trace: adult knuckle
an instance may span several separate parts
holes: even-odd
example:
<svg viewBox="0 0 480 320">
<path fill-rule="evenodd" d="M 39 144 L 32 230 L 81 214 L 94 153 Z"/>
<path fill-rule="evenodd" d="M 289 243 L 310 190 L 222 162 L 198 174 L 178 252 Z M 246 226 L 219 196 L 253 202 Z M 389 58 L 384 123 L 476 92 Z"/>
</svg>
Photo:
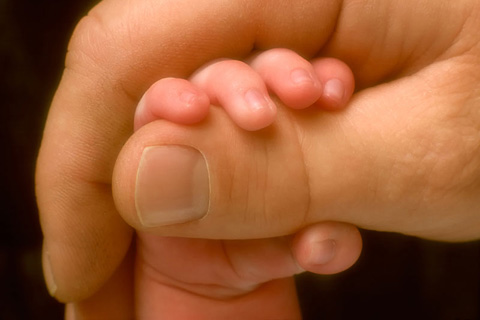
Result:
<svg viewBox="0 0 480 320">
<path fill-rule="evenodd" d="M 96 14 L 93 9 L 89 14 L 83 17 L 76 26 L 68 47 L 65 65 L 67 69 L 72 69 L 77 70 L 80 68 L 95 68 L 102 67 L 106 55 L 104 50 L 110 46 L 111 46 L 111 38 L 108 37 L 109 32 L 105 23 L 99 14 Z"/>
</svg>

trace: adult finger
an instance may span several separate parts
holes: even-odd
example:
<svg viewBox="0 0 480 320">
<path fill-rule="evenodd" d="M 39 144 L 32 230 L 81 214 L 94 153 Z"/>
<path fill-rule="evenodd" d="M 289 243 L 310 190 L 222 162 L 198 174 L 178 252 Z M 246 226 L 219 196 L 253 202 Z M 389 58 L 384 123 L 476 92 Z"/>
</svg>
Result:
<svg viewBox="0 0 480 320">
<path fill-rule="evenodd" d="M 326 54 L 346 61 L 354 70 L 360 88 L 405 75 L 410 75 L 438 60 L 449 60 L 459 52 L 468 53 L 475 39 L 471 30 L 478 30 L 478 1 L 457 2 L 448 6 L 432 2 L 427 6 L 418 1 L 400 2 L 387 1 L 371 6 L 358 5 L 355 1 L 336 1 L 328 2 L 306 1 L 300 6 L 295 2 L 258 2 L 230 1 L 227 5 L 220 1 L 197 1 L 195 10 L 189 11 L 190 1 L 145 1 L 104 1 L 81 22 L 71 43 L 65 73 L 52 105 L 39 158 L 37 176 L 37 192 L 45 238 L 45 270 L 51 292 L 63 300 L 75 300 L 87 296 L 99 288 L 120 262 L 129 245 L 130 231 L 118 218 L 111 202 L 109 187 L 112 167 L 119 149 L 130 134 L 134 107 L 143 92 L 156 80 L 164 76 L 188 76 L 190 72 L 209 60 L 222 57 L 243 57 L 253 48 L 287 47 L 309 56 L 323 47 Z M 448 27 L 440 28 L 444 21 L 449 21 Z M 329 38 L 334 26 L 336 33 Z M 397 95 L 399 102 L 405 97 Z"/>
<path fill-rule="evenodd" d="M 130 244 L 131 231 L 123 222 L 114 208 L 110 188 L 112 171 L 118 152 L 132 131 L 134 108 L 142 94 L 156 80 L 165 76 L 187 76 L 195 69 L 209 60 L 222 57 L 244 57 L 255 47 L 262 48 L 277 46 L 289 47 L 310 56 L 325 43 L 335 24 L 341 1 L 328 2 L 306 1 L 301 7 L 294 3 L 228 1 L 195 1 L 195 10 L 191 10 L 191 1 L 162 1 L 146 0 L 132 1 L 103 1 L 80 22 L 70 43 L 65 71 L 51 107 L 38 160 L 37 175 L 37 192 L 42 226 L 45 237 L 44 262 L 47 282 L 51 293 L 62 301 L 73 301 L 87 297 L 100 288 L 121 262 Z"/>
</svg>

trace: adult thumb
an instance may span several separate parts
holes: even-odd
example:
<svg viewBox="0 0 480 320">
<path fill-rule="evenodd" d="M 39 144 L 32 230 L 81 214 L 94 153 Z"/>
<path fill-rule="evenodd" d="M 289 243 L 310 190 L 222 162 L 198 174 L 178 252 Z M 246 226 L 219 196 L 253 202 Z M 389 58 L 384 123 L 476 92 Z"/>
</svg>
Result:
<svg viewBox="0 0 480 320">
<path fill-rule="evenodd" d="M 269 237 L 290 234 L 313 222 L 335 220 L 334 212 L 336 191 L 339 197 L 347 184 L 351 185 L 352 175 L 345 172 L 344 168 L 334 164 L 334 160 L 346 156 L 345 147 L 338 143 L 338 130 L 331 130 L 339 120 L 336 115 L 301 113 L 282 109 L 275 124 L 259 132 L 246 132 L 236 127 L 220 109 L 212 108 L 212 113 L 206 121 L 195 126 L 185 127 L 162 121 L 153 122 L 136 132 L 126 144 L 118 157 L 114 175 L 114 196 L 117 207 L 124 219 L 137 230 L 169 236 L 233 239 Z"/>
</svg>

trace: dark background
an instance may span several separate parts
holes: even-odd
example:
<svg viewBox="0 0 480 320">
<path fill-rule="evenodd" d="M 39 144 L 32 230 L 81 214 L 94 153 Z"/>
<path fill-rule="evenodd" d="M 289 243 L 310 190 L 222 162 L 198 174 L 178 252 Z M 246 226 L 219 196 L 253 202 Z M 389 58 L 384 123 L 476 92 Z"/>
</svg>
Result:
<svg viewBox="0 0 480 320">
<path fill-rule="evenodd" d="M 90 0 L 71 0 L 67 1 L 49 0 L 0 0 L 0 69 L 1 141 L 0 162 L 1 166 L 0 251 L 0 319 L 62 319 L 64 308 L 48 295 L 43 282 L 41 266 L 41 232 L 38 221 L 34 195 L 34 165 L 49 104 L 60 78 L 68 39 L 76 23 L 96 1 Z M 480 319 L 480 246 L 479 242 L 463 244 L 447 244 L 424 241 L 399 235 L 362 231 L 364 239 L 364 251 L 358 263 L 351 269 L 341 274 L 332 276 L 315 276 L 307 274 L 298 277 L 298 287 L 305 319 Z"/>
</svg>

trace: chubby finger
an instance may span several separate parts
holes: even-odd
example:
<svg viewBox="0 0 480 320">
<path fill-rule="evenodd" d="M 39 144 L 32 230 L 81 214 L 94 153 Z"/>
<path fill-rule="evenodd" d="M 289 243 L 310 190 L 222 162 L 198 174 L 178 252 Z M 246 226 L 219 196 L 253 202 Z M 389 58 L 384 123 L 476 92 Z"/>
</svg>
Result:
<svg viewBox="0 0 480 320">
<path fill-rule="evenodd" d="M 349 100 L 354 91 L 355 83 L 353 73 L 347 64 L 335 58 L 328 58 L 323 57 L 308 61 L 292 50 L 280 48 L 263 51 L 253 57 L 249 62 L 252 68 L 259 73 L 269 89 L 287 106 L 294 109 L 303 109 L 315 105 L 323 109 L 330 110 L 338 110 L 344 108 Z"/>
<path fill-rule="evenodd" d="M 201 121 L 207 115 L 210 104 L 208 97 L 204 92 L 196 87 L 190 82 L 184 79 L 176 78 L 163 78 L 151 86 L 140 100 L 135 113 L 134 126 L 135 131 L 144 125 L 159 118 L 182 124 L 192 124 Z"/>
<path fill-rule="evenodd" d="M 323 222 L 307 227 L 296 234 L 293 240 L 292 247 L 293 254 L 297 262 L 304 270 L 319 274 L 331 274 L 343 271 L 351 267 L 358 259 L 362 250 L 362 241 L 360 233 L 356 227 L 350 224 L 335 222 Z"/>
<path fill-rule="evenodd" d="M 243 62 L 235 60 L 223 60 L 223 59 L 209 64 L 198 71 L 191 77 L 191 81 L 206 92 L 212 103 L 223 107 L 235 123 L 242 128 L 251 131 L 261 129 L 269 125 L 274 121 L 276 113 L 276 107 L 269 96 L 268 91 L 262 78 L 249 66 Z"/>
<path fill-rule="evenodd" d="M 286 106 L 296 109 L 302 109 L 310 106 L 320 98 L 323 90 L 322 85 L 312 65 L 298 54 L 288 49 L 279 48 L 265 51 L 260 53 L 250 60 L 251 67 L 260 75 L 267 85 L 270 90 L 277 95 Z"/>
<path fill-rule="evenodd" d="M 322 58 L 318 58 L 311 61 L 312 66 L 323 87 L 322 93 L 319 99 L 315 103 L 316 106 L 327 110 L 339 110 L 345 107 L 354 92 L 355 86 L 355 80 L 353 72 L 347 64 L 338 59 L 326 57 Z"/>
</svg>

